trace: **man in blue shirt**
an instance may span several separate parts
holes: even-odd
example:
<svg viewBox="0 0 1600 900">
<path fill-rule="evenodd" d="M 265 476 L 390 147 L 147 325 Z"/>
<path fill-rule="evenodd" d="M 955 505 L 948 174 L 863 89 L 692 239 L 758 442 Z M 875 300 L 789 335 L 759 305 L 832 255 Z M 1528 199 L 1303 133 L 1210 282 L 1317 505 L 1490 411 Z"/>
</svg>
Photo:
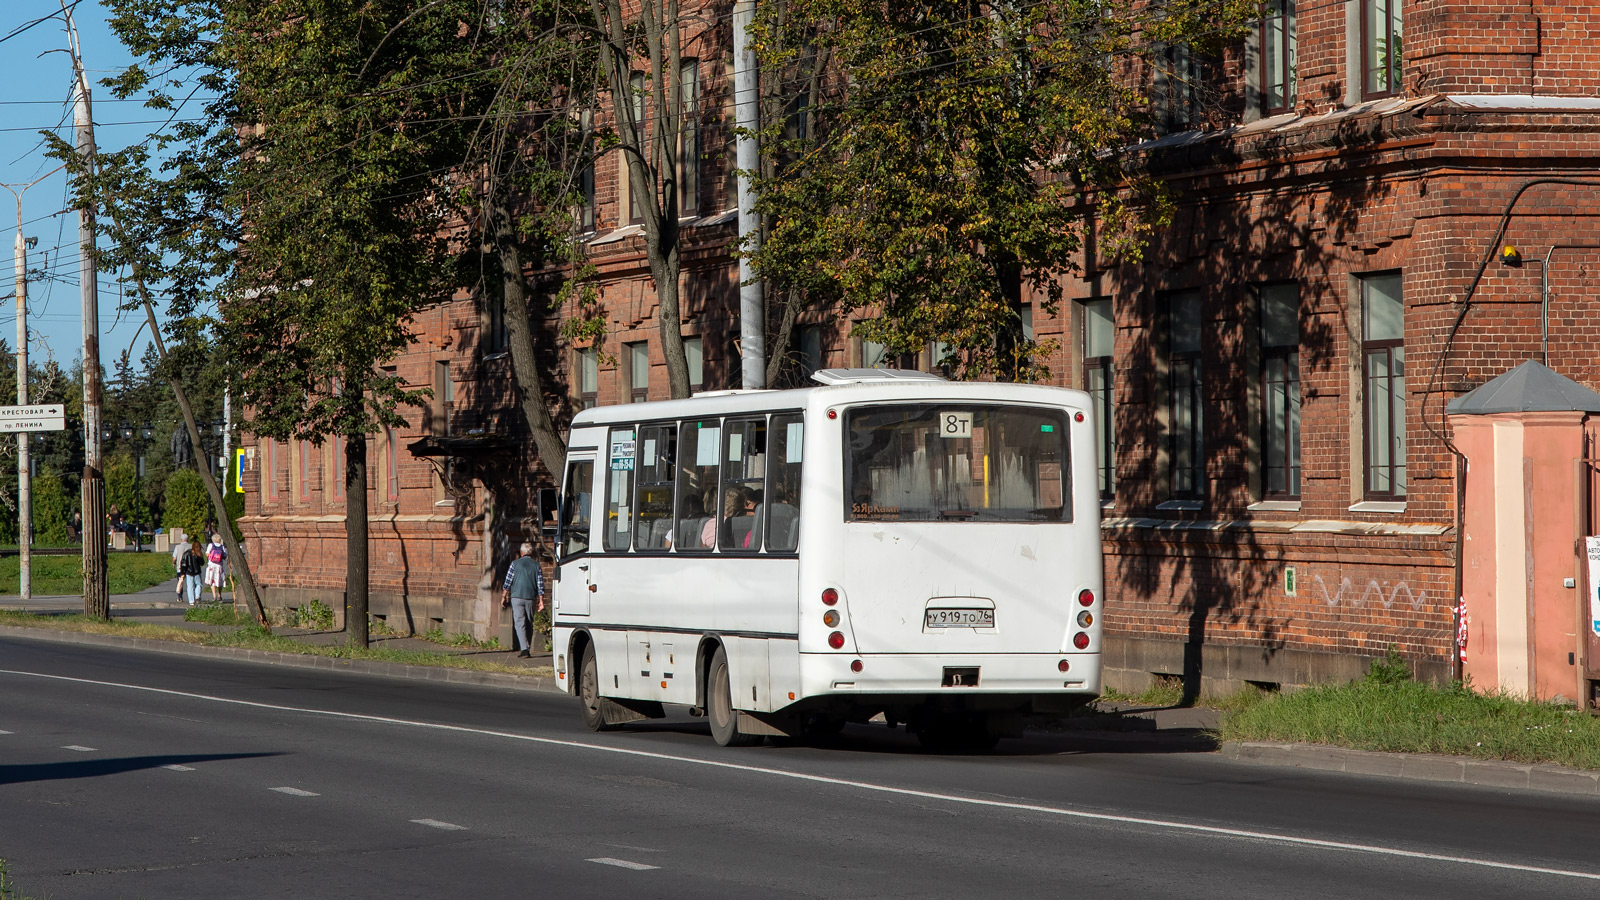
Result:
<svg viewBox="0 0 1600 900">
<path fill-rule="evenodd" d="M 511 607 L 513 614 L 513 644 L 519 658 L 530 658 L 532 643 L 534 603 L 541 612 L 544 608 L 544 589 L 542 571 L 538 563 L 533 557 L 534 545 L 526 541 L 521 544 L 519 557 L 508 567 L 502 590 L 502 607 Z"/>
</svg>

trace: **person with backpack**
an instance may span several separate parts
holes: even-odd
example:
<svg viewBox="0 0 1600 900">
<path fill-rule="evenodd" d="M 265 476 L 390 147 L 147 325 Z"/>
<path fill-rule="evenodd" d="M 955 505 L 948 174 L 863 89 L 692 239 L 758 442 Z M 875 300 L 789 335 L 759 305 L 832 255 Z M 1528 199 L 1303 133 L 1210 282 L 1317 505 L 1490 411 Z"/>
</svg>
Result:
<svg viewBox="0 0 1600 900">
<path fill-rule="evenodd" d="M 227 557 L 227 552 L 223 545 L 220 534 L 213 533 L 211 537 L 211 543 L 206 549 L 206 562 L 204 578 L 205 584 L 211 586 L 214 601 L 221 602 L 221 594 L 224 581 L 224 567 Z"/>
<path fill-rule="evenodd" d="M 207 565 L 199 541 L 194 541 L 185 547 L 179 564 L 180 582 L 186 589 L 189 606 L 194 606 L 198 601 L 202 592 L 202 575 Z"/>
</svg>

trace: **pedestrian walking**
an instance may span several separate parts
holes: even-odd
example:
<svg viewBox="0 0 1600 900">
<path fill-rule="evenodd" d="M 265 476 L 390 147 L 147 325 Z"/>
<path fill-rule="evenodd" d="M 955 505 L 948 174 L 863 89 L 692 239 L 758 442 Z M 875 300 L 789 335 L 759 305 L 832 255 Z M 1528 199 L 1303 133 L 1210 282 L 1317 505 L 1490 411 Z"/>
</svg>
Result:
<svg viewBox="0 0 1600 900">
<path fill-rule="evenodd" d="M 171 556 L 177 578 L 176 593 L 181 600 L 186 594 L 186 580 L 182 565 L 185 554 L 189 552 L 191 545 L 187 542 L 175 540 L 172 545 Z"/>
<path fill-rule="evenodd" d="M 202 574 L 208 567 L 200 542 L 196 540 L 188 544 L 180 544 L 183 553 L 180 559 L 180 587 L 185 589 L 189 606 L 194 606 L 202 595 Z"/>
<path fill-rule="evenodd" d="M 545 608 L 543 597 L 544 591 L 542 571 L 538 562 L 533 557 L 535 546 L 526 540 L 520 547 L 520 555 L 508 568 L 502 589 L 502 607 L 511 607 L 513 614 L 513 644 L 519 658 L 529 658 L 531 654 L 535 603 L 539 612 Z"/>
<path fill-rule="evenodd" d="M 206 549 L 206 563 L 204 575 L 205 584 L 211 586 L 214 601 L 220 602 L 222 589 L 224 583 L 225 563 L 227 559 L 227 552 L 223 545 L 220 534 L 212 534 L 211 543 Z"/>
</svg>

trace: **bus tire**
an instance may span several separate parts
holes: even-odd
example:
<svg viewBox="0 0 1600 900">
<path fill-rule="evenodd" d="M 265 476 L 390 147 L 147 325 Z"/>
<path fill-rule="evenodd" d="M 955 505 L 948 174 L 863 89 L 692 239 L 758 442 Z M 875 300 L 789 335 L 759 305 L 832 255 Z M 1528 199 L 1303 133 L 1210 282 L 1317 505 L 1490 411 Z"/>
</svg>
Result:
<svg viewBox="0 0 1600 900">
<path fill-rule="evenodd" d="M 594 646 L 591 642 L 584 647 L 579 669 L 578 695 L 582 704 L 582 715 L 585 726 L 596 732 L 614 730 L 617 726 L 607 723 L 604 711 L 605 700 L 600 695 Z"/>
<path fill-rule="evenodd" d="M 732 692 L 725 649 L 719 646 L 713 656 L 708 669 L 706 712 L 712 735 L 718 745 L 726 747 L 749 746 L 761 742 L 762 736 L 742 733 L 738 728 L 738 716 L 731 703 Z"/>
</svg>

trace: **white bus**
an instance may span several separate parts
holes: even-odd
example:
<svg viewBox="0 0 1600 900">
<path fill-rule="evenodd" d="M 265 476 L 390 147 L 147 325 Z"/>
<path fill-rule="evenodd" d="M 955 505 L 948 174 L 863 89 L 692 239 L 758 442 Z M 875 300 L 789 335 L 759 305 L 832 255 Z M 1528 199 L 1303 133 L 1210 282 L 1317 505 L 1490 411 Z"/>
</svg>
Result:
<svg viewBox="0 0 1600 900">
<path fill-rule="evenodd" d="M 557 683 L 582 699 L 584 722 L 596 731 L 663 714 L 664 704 L 679 704 L 708 719 L 715 741 L 726 746 L 826 731 L 881 716 L 916 733 L 926 747 L 950 749 L 992 747 L 999 737 L 1020 736 L 1024 714 L 1067 711 L 1099 695 L 1103 577 L 1092 405 L 1083 392 L 1029 385 L 948 382 L 938 376 L 889 370 L 826 370 L 814 376 L 823 386 L 795 390 L 718 392 L 681 400 L 601 407 L 580 412 L 572 422 L 560 506 L 552 621 Z"/>
</svg>

